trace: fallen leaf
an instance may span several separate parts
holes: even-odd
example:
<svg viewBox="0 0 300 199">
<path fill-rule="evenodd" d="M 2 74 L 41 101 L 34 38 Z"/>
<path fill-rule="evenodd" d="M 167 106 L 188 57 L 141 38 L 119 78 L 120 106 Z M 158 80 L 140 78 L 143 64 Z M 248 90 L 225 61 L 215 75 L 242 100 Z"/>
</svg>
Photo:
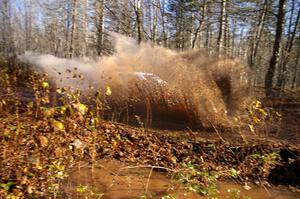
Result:
<svg viewBox="0 0 300 199">
<path fill-rule="evenodd" d="M 249 190 L 252 188 L 246 183 L 245 184 L 243 187 L 244 189 L 248 191 Z"/>
<path fill-rule="evenodd" d="M 49 87 L 49 83 L 47 82 L 42 82 L 42 86 L 44 89 Z"/>
<path fill-rule="evenodd" d="M 106 96 L 110 96 L 112 93 L 111 88 L 108 86 L 106 86 L 105 96 L 106 94 Z"/>
<path fill-rule="evenodd" d="M 39 136 L 39 140 L 42 147 L 46 147 L 47 146 L 49 142 L 47 138 L 44 136 Z"/>
<path fill-rule="evenodd" d="M 61 122 L 56 120 L 52 120 L 52 124 L 56 129 L 60 130 L 64 130 L 64 124 Z"/>
</svg>

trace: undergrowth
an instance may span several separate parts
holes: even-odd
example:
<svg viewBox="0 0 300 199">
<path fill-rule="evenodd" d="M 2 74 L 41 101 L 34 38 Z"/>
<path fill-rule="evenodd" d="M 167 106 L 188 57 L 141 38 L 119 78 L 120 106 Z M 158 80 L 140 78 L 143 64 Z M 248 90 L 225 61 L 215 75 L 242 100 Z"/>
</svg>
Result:
<svg viewBox="0 0 300 199">
<path fill-rule="evenodd" d="M 103 90 L 99 90 L 93 95 L 82 97 L 82 91 L 78 89 L 65 88 L 56 88 L 46 75 L 40 75 L 33 72 L 25 75 L 21 73 L 9 74 L 7 68 L 3 67 L 0 70 L 0 94 L 1 98 L 0 105 L 1 112 L 0 123 L 0 197 L 13 198 L 32 198 L 49 197 L 54 198 L 63 197 L 62 184 L 68 176 L 68 171 L 81 161 L 85 161 L 93 164 L 98 160 L 104 158 L 112 158 L 128 162 L 160 166 L 170 169 L 171 173 L 187 190 L 206 196 L 213 197 L 217 195 L 216 183 L 218 179 L 233 179 L 237 181 L 260 180 L 266 180 L 268 173 L 280 159 L 278 155 L 279 146 L 264 144 L 236 145 L 221 141 L 212 142 L 206 141 L 196 141 L 192 139 L 179 140 L 154 133 L 145 129 L 142 130 L 103 120 L 102 113 L 107 107 L 103 95 L 108 97 L 115 91 L 108 86 Z M 27 82 L 27 88 L 32 93 L 31 100 L 23 100 L 17 89 L 19 83 L 17 79 L 21 74 Z M 86 186 L 78 187 L 77 192 L 85 193 L 91 191 Z M 258 108 L 253 110 L 263 115 L 268 114 Z M 59 101 L 55 104 L 51 104 L 53 97 Z M 162 198 L 173 198 L 173 196 L 167 195 Z"/>
</svg>

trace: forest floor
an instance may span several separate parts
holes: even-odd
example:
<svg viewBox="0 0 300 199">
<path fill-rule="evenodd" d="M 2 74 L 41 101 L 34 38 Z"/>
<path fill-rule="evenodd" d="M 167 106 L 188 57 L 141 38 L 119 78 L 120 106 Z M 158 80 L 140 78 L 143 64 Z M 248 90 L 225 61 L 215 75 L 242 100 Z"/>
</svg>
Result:
<svg viewBox="0 0 300 199">
<path fill-rule="evenodd" d="M 66 194 L 72 195 L 69 189 L 65 189 L 65 182 L 69 180 L 68 176 L 74 168 L 79 168 L 83 161 L 87 166 L 82 168 L 101 168 L 100 160 L 116 160 L 126 166 L 130 165 L 134 168 L 146 168 L 166 173 L 172 176 L 180 182 L 187 192 L 195 192 L 208 197 L 215 196 L 217 190 L 215 186 L 218 181 L 228 180 L 243 184 L 248 183 L 270 187 L 270 183 L 292 185 L 295 192 L 300 184 L 299 173 L 300 163 L 298 157 L 300 153 L 300 147 L 273 139 L 255 138 L 251 136 L 245 141 L 237 136 L 232 136 L 233 132 L 222 133 L 222 138 L 217 134 L 207 132 L 177 131 L 164 131 L 144 129 L 106 121 L 101 121 L 97 127 L 92 129 L 77 120 L 67 118 L 58 122 L 12 114 L 0 117 L 0 149 L 1 153 L 0 160 L 1 164 L 0 171 L 1 186 L 0 195 L 9 197 L 42 198 L 56 197 L 65 198 Z M 87 187 L 82 184 L 77 184 L 73 191 L 83 198 L 87 195 Z M 96 191 L 90 191 L 88 198 L 99 198 Z M 168 194 L 167 191 L 160 194 Z"/>
<path fill-rule="evenodd" d="M 265 190 L 264 195 L 253 195 L 252 198 L 265 198 L 269 196 L 275 198 L 299 198 L 300 176 L 300 151 L 298 135 L 299 123 L 299 108 L 289 107 L 291 100 L 278 107 L 275 102 L 267 106 L 275 107 L 268 112 L 256 102 L 251 111 L 254 123 L 248 123 L 250 128 L 215 128 L 210 131 L 151 129 L 126 125 L 101 119 L 91 110 L 88 115 L 86 105 L 79 103 L 76 94 L 71 95 L 72 103 L 57 107 L 40 105 L 49 101 L 49 84 L 43 80 L 36 80 L 32 82 L 34 93 L 35 101 L 21 102 L 12 83 L 14 79 L 0 72 L 0 188 L 0 198 L 144 198 L 158 198 L 162 199 L 189 198 L 198 198 L 202 196 L 208 198 L 250 198 L 243 195 L 245 190 L 251 189 L 253 193 L 260 193 L 261 189 Z M 274 110 L 281 109 L 280 120 L 260 116 L 269 115 Z M 286 185 L 282 188 L 276 189 L 277 185 Z M 126 195 L 129 190 L 138 190 Z"/>
</svg>

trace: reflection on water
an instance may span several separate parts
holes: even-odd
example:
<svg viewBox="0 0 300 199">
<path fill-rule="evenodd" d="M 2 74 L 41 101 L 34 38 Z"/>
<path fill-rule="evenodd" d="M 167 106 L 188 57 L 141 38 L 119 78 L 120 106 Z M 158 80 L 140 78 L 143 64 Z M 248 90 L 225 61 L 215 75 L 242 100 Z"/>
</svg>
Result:
<svg viewBox="0 0 300 199">
<path fill-rule="evenodd" d="M 70 174 L 64 185 L 63 194 L 63 198 L 90 198 L 113 199 L 122 199 L 145 198 L 143 196 L 147 195 L 147 198 L 160 198 L 167 195 L 176 196 L 176 199 L 184 198 L 187 199 L 196 199 L 207 198 L 193 193 L 189 193 L 169 176 L 162 172 L 153 171 L 152 173 L 150 168 L 134 167 L 129 166 L 117 161 L 103 161 L 94 169 L 86 167 L 78 168 L 72 172 Z M 218 183 L 219 198 L 229 198 L 227 199 L 236 198 L 267 199 L 293 199 L 300 198 L 300 196 L 290 191 L 283 187 L 268 189 L 250 185 L 251 189 L 247 191 L 243 188 L 243 186 L 228 182 L 222 182 Z M 150 171 L 152 176 L 149 178 Z"/>
</svg>

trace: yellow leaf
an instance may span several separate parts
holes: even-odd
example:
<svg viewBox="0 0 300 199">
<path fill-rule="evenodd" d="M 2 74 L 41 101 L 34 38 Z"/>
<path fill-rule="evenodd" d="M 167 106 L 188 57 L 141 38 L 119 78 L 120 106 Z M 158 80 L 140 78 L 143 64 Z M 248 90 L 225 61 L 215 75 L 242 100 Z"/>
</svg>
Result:
<svg viewBox="0 0 300 199">
<path fill-rule="evenodd" d="M 61 122 L 56 120 L 52 120 L 52 122 L 53 126 L 59 130 L 64 130 L 64 124 Z"/>
<path fill-rule="evenodd" d="M 49 83 L 47 82 L 42 82 L 42 87 L 44 88 L 48 88 L 49 87 Z"/>
<path fill-rule="evenodd" d="M 55 91 L 59 94 L 63 93 L 62 92 L 62 88 L 61 90 L 60 88 Z"/>
<path fill-rule="evenodd" d="M 47 138 L 44 136 L 39 136 L 39 140 L 42 147 L 46 147 L 47 146 L 49 142 Z"/>
<path fill-rule="evenodd" d="M 281 117 L 282 115 L 278 112 L 276 111 L 275 113 L 277 117 Z"/>
<path fill-rule="evenodd" d="M 264 109 L 260 108 L 259 107 L 258 111 L 265 116 L 267 116 L 268 115 L 266 111 Z"/>
<path fill-rule="evenodd" d="M 49 103 L 49 98 L 47 97 L 43 98 L 40 100 L 44 103 Z"/>
<path fill-rule="evenodd" d="M 177 159 L 174 155 L 172 158 L 171 156 L 171 160 L 175 165 L 177 163 Z"/>
<path fill-rule="evenodd" d="M 260 122 L 260 119 L 255 116 L 253 116 L 253 121 L 256 125 L 257 124 Z"/>
<path fill-rule="evenodd" d="M 256 108 L 260 108 L 261 106 L 261 102 L 257 100 L 255 102 L 255 106 Z"/>
<path fill-rule="evenodd" d="M 81 103 L 77 103 L 79 104 L 75 104 L 74 106 L 80 113 L 84 115 L 87 111 L 88 110 L 87 106 Z"/>
<path fill-rule="evenodd" d="M 62 107 L 57 107 L 56 109 L 60 114 L 64 114 L 66 112 L 67 108 L 64 106 L 60 106 Z"/>
<path fill-rule="evenodd" d="M 105 96 L 106 94 L 106 96 L 110 96 L 112 93 L 112 92 L 109 86 L 106 86 Z"/>
<path fill-rule="evenodd" d="M 41 107 L 41 110 L 44 116 L 47 117 L 52 117 L 55 113 L 55 109 L 53 108 L 49 108 Z"/>
<path fill-rule="evenodd" d="M 251 132 L 254 132 L 254 129 L 253 125 L 249 124 L 248 125 Z"/>
</svg>

